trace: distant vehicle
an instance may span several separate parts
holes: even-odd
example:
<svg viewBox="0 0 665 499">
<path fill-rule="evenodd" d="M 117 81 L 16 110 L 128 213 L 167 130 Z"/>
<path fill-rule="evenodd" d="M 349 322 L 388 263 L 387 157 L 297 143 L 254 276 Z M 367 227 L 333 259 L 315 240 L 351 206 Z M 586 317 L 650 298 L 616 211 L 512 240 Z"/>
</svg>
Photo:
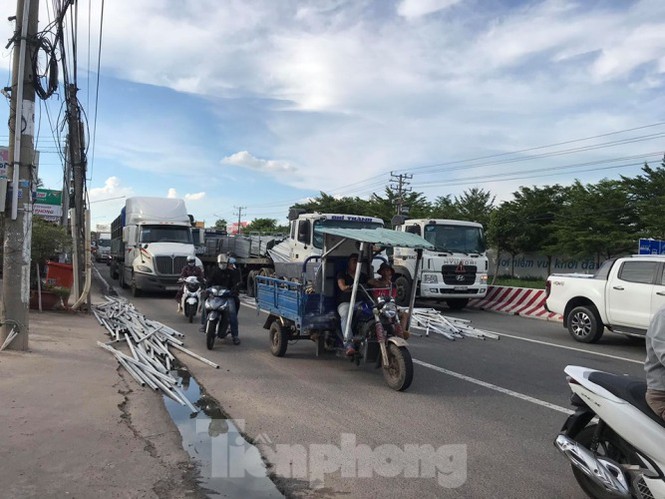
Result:
<svg viewBox="0 0 665 499">
<path fill-rule="evenodd" d="M 550 312 L 561 314 L 563 318 L 563 325 L 577 342 L 593 343 L 599 340 L 606 328 L 611 331 L 633 336 L 644 336 L 651 319 L 657 310 L 665 305 L 665 255 L 635 255 L 606 260 L 594 274 L 553 274 L 548 277 L 546 284 L 546 309 Z"/>
<path fill-rule="evenodd" d="M 111 257 L 111 233 L 100 233 L 96 243 L 95 260 L 98 262 L 103 262 L 110 263 Z"/>
<path fill-rule="evenodd" d="M 393 265 L 395 269 L 395 282 L 397 289 L 397 303 L 401 306 L 407 306 L 412 287 L 416 286 L 416 297 L 446 302 L 451 309 L 463 309 L 471 298 L 483 298 L 487 292 L 488 262 L 482 224 L 460 220 L 438 219 L 406 219 L 396 227 L 397 231 L 415 234 L 422 237 L 434 246 L 434 250 L 423 250 L 422 265 L 416 275 L 416 250 L 408 248 L 394 248 Z"/>
<path fill-rule="evenodd" d="M 126 199 L 126 203 L 120 214 L 112 223 L 111 262 L 111 278 L 118 279 L 121 287 L 130 287 L 135 297 L 143 291 L 177 291 L 179 287 L 178 280 L 182 269 L 187 263 L 187 257 L 195 253 L 190 222 L 184 200 L 171 198 L 145 197 L 132 197 Z M 197 265 L 202 266 L 201 261 L 197 259 Z"/>
</svg>

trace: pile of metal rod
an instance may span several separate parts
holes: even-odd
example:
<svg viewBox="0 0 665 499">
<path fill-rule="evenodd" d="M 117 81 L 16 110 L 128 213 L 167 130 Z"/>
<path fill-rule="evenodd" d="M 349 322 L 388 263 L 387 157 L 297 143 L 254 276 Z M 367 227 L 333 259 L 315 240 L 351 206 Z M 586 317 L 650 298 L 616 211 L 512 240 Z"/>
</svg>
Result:
<svg viewBox="0 0 665 499">
<path fill-rule="evenodd" d="M 430 331 L 439 334 L 450 340 L 453 340 L 468 337 L 479 339 L 493 339 L 497 340 L 500 338 L 498 334 L 471 326 L 471 321 L 462 319 L 443 316 L 440 312 L 432 308 L 414 308 L 411 320 L 410 330 L 413 331 L 414 329 L 423 330 L 425 336 L 429 336 Z"/>
<path fill-rule="evenodd" d="M 93 307 L 93 312 L 99 323 L 106 328 L 111 340 L 105 343 L 97 341 L 98 345 L 113 354 L 117 360 L 141 386 L 147 386 L 155 390 L 159 390 L 183 406 L 187 406 L 194 412 L 199 412 L 181 390 L 177 379 L 170 375 L 175 359 L 169 348 L 178 350 L 214 368 L 219 368 L 219 365 L 185 348 L 182 340 L 183 334 L 157 321 L 151 320 L 140 314 L 130 302 L 122 298 L 106 297 L 107 302 Z M 129 353 L 124 353 L 111 345 L 126 343 Z"/>
</svg>

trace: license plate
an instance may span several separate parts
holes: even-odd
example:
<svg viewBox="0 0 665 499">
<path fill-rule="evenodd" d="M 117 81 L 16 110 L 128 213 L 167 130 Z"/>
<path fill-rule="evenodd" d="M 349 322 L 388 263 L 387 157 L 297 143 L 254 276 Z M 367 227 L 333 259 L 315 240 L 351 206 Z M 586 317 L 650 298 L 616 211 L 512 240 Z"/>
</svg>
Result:
<svg viewBox="0 0 665 499">
<path fill-rule="evenodd" d="M 468 289 L 468 287 L 464 286 L 462 287 L 454 287 L 454 291 L 467 291 Z"/>
</svg>

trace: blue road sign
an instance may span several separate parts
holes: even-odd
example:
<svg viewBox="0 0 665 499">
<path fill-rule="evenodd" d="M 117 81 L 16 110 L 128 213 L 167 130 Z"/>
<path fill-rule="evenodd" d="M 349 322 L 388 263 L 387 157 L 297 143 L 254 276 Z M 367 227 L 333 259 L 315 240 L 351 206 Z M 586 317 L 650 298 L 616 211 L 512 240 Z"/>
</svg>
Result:
<svg viewBox="0 0 665 499">
<path fill-rule="evenodd" d="M 665 254 L 665 241 L 649 239 L 639 239 L 639 247 L 638 254 Z"/>
</svg>

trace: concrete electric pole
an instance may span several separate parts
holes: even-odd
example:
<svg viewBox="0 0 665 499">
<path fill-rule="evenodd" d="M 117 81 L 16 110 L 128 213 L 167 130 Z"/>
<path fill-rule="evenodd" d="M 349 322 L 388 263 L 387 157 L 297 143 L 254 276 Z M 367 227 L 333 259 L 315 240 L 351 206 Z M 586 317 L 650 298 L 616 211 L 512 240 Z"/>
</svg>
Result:
<svg viewBox="0 0 665 499">
<path fill-rule="evenodd" d="M 8 211 L 2 206 L 5 216 L 3 267 L 2 313 L 3 326 L 0 335 L 1 345 L 16 325 L 20 334 L 6 347 L 10 350 L 28 350 L 31 248 L 32 228 L 32 188 L 37 176 L 34 170 L 34 133 L 35 89 L 33 83 L 35 76 L 32 72 L 32 58 L 35 46 L 27 41 L 37 33 L 38 23 L 39 0 L 18 0 L 14 43 L 9 130 L 9 165 L 7 178 L 11 183 L 11 196 L 8 203 Z"/>
<path fill-rule="evenodd" d="M 412 190 L 406 187 L 413 176 L 410 174 L 402 174 L 396 175 L 391 172 L 391 188 L 397 191 L 397 197 L 396 201 L 397 207 L 397 216 L 401 216 L 403 214 L 404 194 Z"/>
<path fill-rule="evenodd" d="M 242 232 L 241 219 L 242 221 L 242 212 L 247 208 L 242 206 L 237 207 L 233 207 L 237 209 L 238 221 L 238 226 L 237 233 L 239 236 Z"/>
</svg>

